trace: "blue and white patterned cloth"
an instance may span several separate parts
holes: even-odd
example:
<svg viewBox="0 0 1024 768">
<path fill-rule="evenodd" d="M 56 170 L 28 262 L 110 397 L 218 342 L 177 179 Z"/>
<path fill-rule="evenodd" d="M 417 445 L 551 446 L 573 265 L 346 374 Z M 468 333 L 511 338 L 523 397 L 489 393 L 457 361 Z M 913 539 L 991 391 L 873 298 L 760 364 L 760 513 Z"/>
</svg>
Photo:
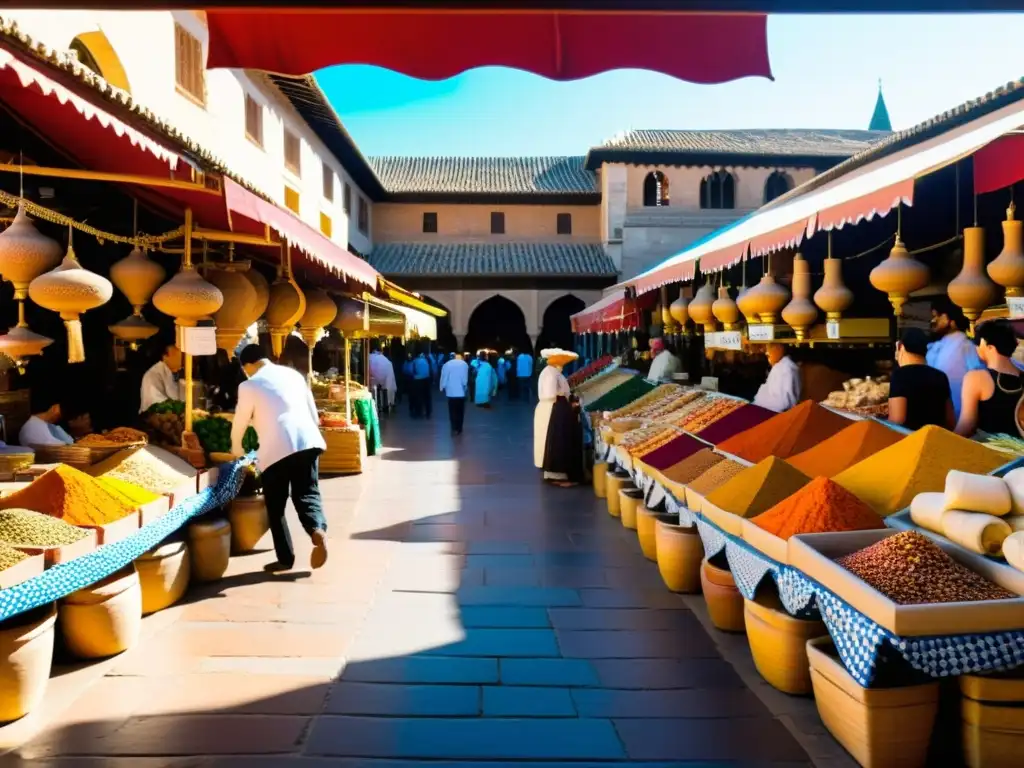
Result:
<svg viewBox="0 0 1024 768">
<path fill-rule="evenodd" d="M 156 546 L 194 517 L 204 514 L 227 504 L 237 495 L 243 481 L 245 468 L 255 457 L 251 454 L 230 464 L 221 466 L 217 484 L 180 502 L 164 516 L 142 528 L 138 532 L 123 540 L 102 546 L 87 555 L 51 567 L 38 576 L 4 590 L 0 590 L 0 621 L 59 599 L 98 582 L 123 568 Z"/>
</svg>

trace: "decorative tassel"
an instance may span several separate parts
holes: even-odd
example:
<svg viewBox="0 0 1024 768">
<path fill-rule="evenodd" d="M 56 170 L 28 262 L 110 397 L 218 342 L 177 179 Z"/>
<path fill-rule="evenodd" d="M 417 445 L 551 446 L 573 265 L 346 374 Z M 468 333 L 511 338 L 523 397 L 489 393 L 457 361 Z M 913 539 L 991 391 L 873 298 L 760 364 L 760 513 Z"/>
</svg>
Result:
<svg viewBox="0 0 1024 768">
<path fill-rule="evenodd" d="M 65 325 L 67 329 L 68 347 L 68 363 L 80 363 L 85 361 L 85 353 L 81 321 L 78 318 L 65 320 Z"/>
</svg>

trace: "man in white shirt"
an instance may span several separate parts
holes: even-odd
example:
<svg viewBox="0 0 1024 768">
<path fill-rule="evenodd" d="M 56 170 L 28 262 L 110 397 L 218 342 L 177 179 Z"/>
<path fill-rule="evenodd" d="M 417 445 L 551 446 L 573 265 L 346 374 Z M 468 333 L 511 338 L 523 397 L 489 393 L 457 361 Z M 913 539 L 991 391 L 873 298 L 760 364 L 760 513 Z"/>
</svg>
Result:
<svg viewBox="0 0 1024 768">
<path fill-rule="evenodd" d="M 70 445 L 74 443 L 74 439 L 58 424 L 62 417 L 61 405 L 57 403 L 47 403 L 48 407 L 32 415 L 19 430 L 19 443 L 23 446 L 51 446 Z"/>
<path fill-rule="evenodd" d="M 463 430 L 465 407 L 469 376 L 469 366 L 464 360 L 453 353 L 441 369 L 440 376 L 440 389 L 447 398 L 451 430 L 453 435 L 461 435 Z"/>
<path fill-rule="evenodd" d="M 169 400 L 182 400 L 181 389 L 174 375 L 181 369 L 183 361 L 183 355 L 174 344 L 166 344 L 161 360 L 155 364 L 143 375 L 140 390 L 140 413 L 147 411 L 152 405 Z"/>
<path fill-rule="evenodd" d="M 801 391 L 801 379 L 799 366 L 787 355 L 785 345 L 773 343 L 767 345 L 766 352 L 771 368 L 765 382 L 759 389 L 753 403 L 764 408 L 781 413 L 793 407 L 800 401 Z"/>
<path fill-rule="evenodd" d="M 261 472 L 269 523 L 278 561 L 266 567 L 270 571 L 289 570 L 294 564 L 294 550 L 284 515 L 289 494 L 303 527 L 313 542 L 311 568 L 320 568 L 327 560 L 326 524 L 318 482 L 320 455 L 327 447 L 319 428 L 319 416 L 314 399 L 304 376 L 294 369 L 272 363 L 263 349 L 255 344 L 244 348 L 238 358 L 248 378 L 238 388 L 238 399 L 231 433 L 233 450 L 236 455 L 242 455 L 242 438 L 248 426 L 253 426 L 258 436 L 257 465 Z"/>
<path fill-rule="evenodd" d="M 393 364 L 379 349 L 374 349 L 371 353 L 369 360 L 370 381 L 371 387 L 379 386 L 387 392 L 387 403 L 389 408 L 394 407 L 397 388 Z"/>
<path fill-rule="evenodd" d="M 650 340 L 650 347 L 653 358 L 647 377 L 650 381 L 673 381 L 673 375 L 682 371 L 682 362 L 665 343 L 660 337 Z"/>
<path fill-rule="evenodd" d="M 532 402 L 532 379 L 534 362 L 532 356 L 525 351 L 520 353 L 516 359 L 516 370 L 517 388 L 521 396 L 528 402 Z"/>
</svg>

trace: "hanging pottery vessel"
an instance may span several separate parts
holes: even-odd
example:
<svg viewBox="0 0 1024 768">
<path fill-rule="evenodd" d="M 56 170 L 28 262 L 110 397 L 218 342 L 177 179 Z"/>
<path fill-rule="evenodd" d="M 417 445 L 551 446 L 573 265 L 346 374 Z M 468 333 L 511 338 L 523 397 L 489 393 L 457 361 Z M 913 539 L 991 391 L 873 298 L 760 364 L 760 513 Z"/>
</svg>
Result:
<svg viewBox="0 0 1024 768">
<path fill-rule="evenodd" d="M 162 266 L 148 258 L 141 248 L 136 247 L 124 258 L 112 265 L 110 269 L 110 280 L 128 300 L 138 314 L 149 301 L 153 294 L 165 279 L 166 273 Z"/>
<path fill-rule="evenodd" d="M 963 309 L 965 317 L 970 321 L 970 331 L 973 335 L 974 322 L 994 300 L 997 294 L 997 287 L 987 276 L 984 269 L 984 229 L 980 227 L 968 227 L 963 229 L 963 266 L 961 272 L 947 285 L 947 293 L 952 302 Z"/>
<path fill-rule="evenodd" d="M 911 293 L 928 285 L 929 275 L 928 267 L 912 258 L 898 234 L 895 243 L 888 257 L 871 271 L 869 279 L 873 287 L 887 294 L 897 317 L 902 316 L 902 308 Z"/>
<path fill-rule="evenodd" d="M 253 284 L 257 294 L 256 307 L 257 317 L 262 317 L 266 310 L 269 300 L 270 291 L 268 281 L 253 264 L 244 274 L 249 281 Z"/>
<path fill-rule="evenodd" d="M 704 327 L 705 331 L 713 331 L 715 326 L 715 319 L 712 310 L 712 306 L 715 300 L 713 289 L 710 283 L 705 283 L 697 292 L 694 298 L 690 303 L 688 308 L 689 312 L 689 316 L 695 323 Z"/>
<path fill-rule="evenodd" d="M 69 363 L 79 363 L 85 361 L 85 354 L 80 317 L 82 313 L 103 305 L 111 299 L 113 287 L 110 281 L 99 275 L 83 268 L 76 257 L 71 243 L 60 265 L 32 280 L 29 286 L 29 298 L 39 306 L 59 313 L 67 329 Z"/>
<path fill-rule="evenodd" d="M 203 278 L 192 265 L 183 265 L 180 271 L 156 291 L 152 298 L 154 306 L 161 312 L 175 318 L 176 325 L 180 327 L 194 327 L 201 321 L 208 319 L 219 310 L 223 302 L 223 295 L 217 287 Z"/>
<path fill-rule="evenodd" d="M 139 343 L 155 335 L 159 329 L 150 323 L 140 314 L 133 314 L 107 328 L 115 338 L 129 345 L 132 350 L 138 349 Z"/>
<path fill-rule="evenodd" d="M 347 296 L 336 298 L 337 313 L 330 326 L 335 328 L 349 339 L 367 329 L 367 320 L 365 316 L 365 303 Z"/>
<path fill-rule="evenodd" d="M 792 292 L 792 298 L 782 311 L 782 318 L 785 323 L 792 327 L 798 340 L 804 339 L 810 326 L 816 321 L 818 314 L 818 309 L 810 300 L 812 283 L 808 262 L 798 252 L 793 261 Z"/>
<path fill-rule="evenodd" d="M 323 329 L 333 321 L 338 313 L 338 308 L 334 301 L 323 289 L 316 288 L 305 291 L 306 306 L 305 310 L 299 321 L 300 329 L 300 334 L 311 351 L 323 333 Z"/>
<path fill-rule="evenodd" d="M 5 356 L 13 361 L 19 372 L 24 372 L 25 366 L 29 357 L 41 354 L 43 349 L 51 344 L 53 340 L 34 332 L 29 328 L 25 318 L 24 301 L 19 301 L 18 308 L 18 324 L 0 337 L 0 355 Z"/>
<path fill-rule="evenodd" d="M 997 258 L 987 265 L 987 273 L 992 280 L 1006 289 L 1005 294 L 1008 298 L 1024 296 L 1024 223 L 1015 219 L 1015 207 L 1012 201 L 1006 213 L 1006 220 L 1002 222 L 1004 241 L 1003 249 Z M 0 274 L 4 270 L 0 266 Z"/>
<path fill-rule="evenodd" d="M 305 310 L 305 297 L 296 282 L 292 278 L 281 275 L 271 287 L 265 318 L 271 336 L 272 348 L 275 358 L 279 358 L 283 353 L 285 340 L 292 332 Z"/>
<path fill-rule="evenodd" d="M 258 320 L 262 313 L 256 285 L 246 276 L 252 265 L 247 261 L 232 261 L 213 264 L 206 270 L 206 279 L 218 288 L 223 298 L 223 303 L 213 316 L 216 327 L 216 339 L 217 347 L 227 352 L 230 359 L 250 326 Z"/>
<path fill-rule="evenodd" d="M 683 293 L 683 289 L 680 287 L 679 295 L 670 305 L 669 309 L 671 316 L 680 327 L 680 330 L 684 329 L 689 318 L 688 302 Z"/>
<path fill-rule="evenodd" d="M 759 283 L 750 291 L 754 298 L 747 298 L 751 311 L 757 314 L 760 324 L 777 324 L 779 314 L 786 305 L 789 299 L 789 292 L 782 286 L 777 283 L 772 273 L 766 273 Z"/>
<path fill-rule="evenodd" d="M 723 285 L 718 288 L 718 298 L 712 303 L 712 312 L 715 318 L 724 325 L 725 330 L 733 330 L 737 327 L 740 316 L 740 312 L 735 301 L 730 297 L 728 287 Z"/>
<path fill-rule="evenodd" d="M 23 206 L 20 205 L 13 221 L 0 235 L 0 278 L 12 282 L 15 290 L 14 298 L 20 301 L 27 298 L 29 283 L 40 275 L 52 269 L 61 262 L 61 247 L 59 243 L 39 232 L 27 215 Z"/>
<path fill-rule="evenodd" d="M 749 288 L 744 284 L 739 290 L 736 302 L 738 309 L 746 320 L 748 324 L 755 324 L 759 322 L 755 309 L 756 305 L 756 294 L 752 296 L 752 292 L 757 288 Z"/>
<path fill-rule="evenodd" d="M 842 263 L 840 259 L 828 258 L 823 261 L 824 269 L 824 277 L 822 286 L 814 294 L 813 299 L 818 308 L 825 312 L 827 320 L 837 320 L 841 318 L 842 313 L 851 306 L 854 300 L 853 292 L 844 285 L 842 278 Z"/>
</svg>

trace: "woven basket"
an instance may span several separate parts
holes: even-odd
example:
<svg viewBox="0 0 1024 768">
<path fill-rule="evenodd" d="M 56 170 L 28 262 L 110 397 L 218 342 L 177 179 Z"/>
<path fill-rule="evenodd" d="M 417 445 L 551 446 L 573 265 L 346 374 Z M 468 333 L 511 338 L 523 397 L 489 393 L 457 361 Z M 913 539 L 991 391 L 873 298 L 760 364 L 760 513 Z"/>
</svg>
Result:
<svg viewBox="0 0 1024 768">
<path fill-rule="evenodd" d="M 62 463 L 78 469 L 88 468 L 92 463 L 90 448 L 73 445 L 62 445 L 60 446 L 29 446 L 35 453 L 36 463 L 45 464 L 51 464 Z"/>
<path fill-rule="evenodd" d="M 148 440 L 134 441 L 136 442 L 114 444 L 81 446 L 77 444 L 75 447 L 83 448 L 89 452 L 89 457 L 90 464 L 98 463 L 123 450 L 143 447 L 148 444 Z"/>
<path fill-rule="evenodd" d="M 28 449 L 23 450 L 10 448 L 5 450 L 0 450 L 0 473 L 4 473 L 13 474 L 18 470 L 31 465 L 35 460 L 35 456 L 34 452 Z"/>
</svg>

